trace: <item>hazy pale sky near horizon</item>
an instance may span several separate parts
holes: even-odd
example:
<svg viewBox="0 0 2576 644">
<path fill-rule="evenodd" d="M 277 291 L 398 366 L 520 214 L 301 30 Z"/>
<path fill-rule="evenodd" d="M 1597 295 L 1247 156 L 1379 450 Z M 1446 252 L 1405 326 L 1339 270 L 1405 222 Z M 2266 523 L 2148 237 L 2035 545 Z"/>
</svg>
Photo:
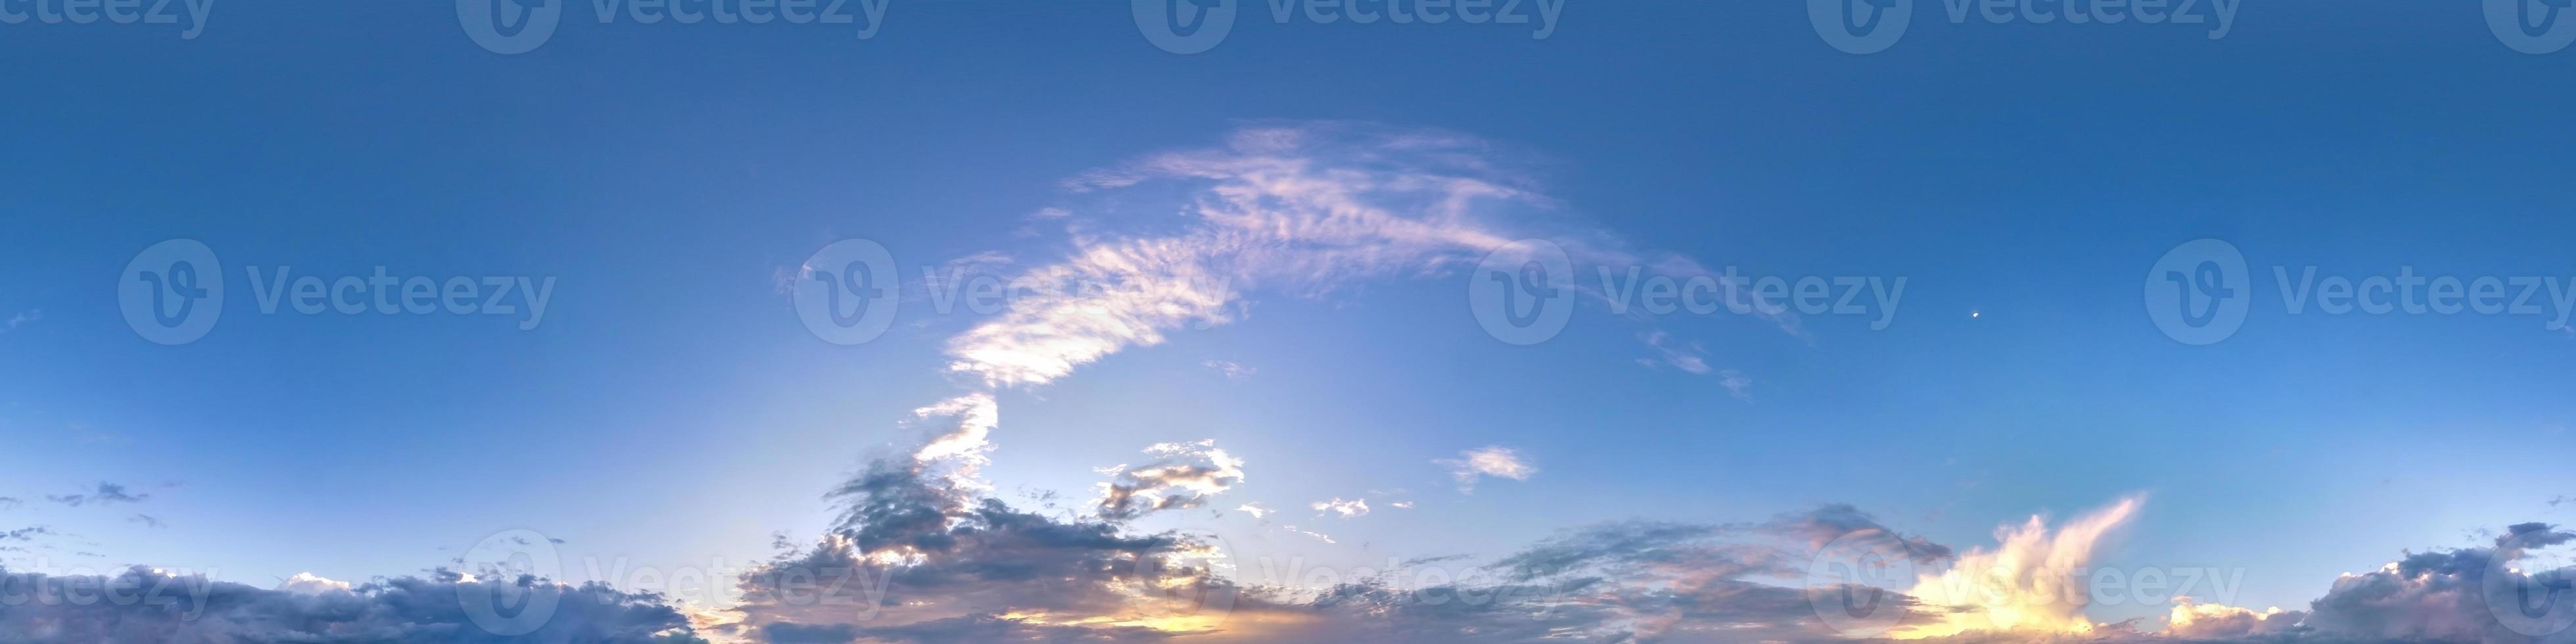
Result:
<svg viewBox="0 0 2576 644">
<path fill-rule="evenodd" d="M 1801 3 L 1515 2 L 1526 23 L 1333 22 L 1244 1 L 1216 39 L 1160 38 L 1131 2 L 849 2 L 850 24 L 646 24 L 569 2 L 545 39 L 481 37 L 464 4 L 224 3 L 168 24 L 0 23 L 0 87 L 0 489 L 0 530 L 44 528 L 0 545 L 0 568 L 95 573 L 146 564 L 269 589 L 300 573 L 354 582 L 454 565 L 490 535 L 521 529 L 559 541 L 564 580 L 633 583 L 633 568 L 744 570 L 843 525 L 832 492 L 878 459 L 930 461 L 940 445 L 993 497 L 1059 521 L 1099 520 L 1105 492 L 1130 483 L 1175 506 L 1116 520 L 1124 531 L 1183 530 L 1225 542 L 1246 581 L 1308 586 L 1264 562 L 1349 570 L 1435 556 L 1486 565 L 1585 527 L 1634 520 L 1737 526 L 1846 503 L 1894 530 L 1968 553 L 2038 516 L 2051 534 L 2099 519 L 2087 566 L 2235 570 L 2228 605 L 2304 609 L 2338 580 L 2420 551 L 2488 545 L 2510 524 L 2569 522 L 2570 360 L 2576 358 L 2576 217 L 2569 217 L 2572 51 L 2493 29 L 2474 3 L 2196 3 L 2200 23 L 2038 24 L 1920 1 L 1892 43 L 1843 39 Z M 867 240 L 895 270 L 882 331 L 816 330 L 811 302 L 843 274 L 842 240 Z M 134 321 L 133 294 L 171 285 L 169 239 L 202 243 L 222 308 L 187 338 Z M 1817 305 L 1783 286 L 1790 313 L 1644 309 L 1658 275 L 1686 302 L 1694 276 L 1826 284 Z M 1528 286 L 1525 238 L 1564 250 L 1561 330 L 1491 332 L 1493 295 Z M 1024 296 L 1015 308 L 954 303 L 939 278 L 980 276 L 1141 291 Z M 2097 605 L 2081 612 L 2095 622 L 2164 617 L 2168 604 Z M 2157 307 L 2179 287 L 2187 297 L 2230 288 L 2239 310 Z M 2511 304 L 2447 306 L 2486 279 Z M 1208 478 L 1170 484 L 1154 463 L 1192 463 Z"/>
</svg>

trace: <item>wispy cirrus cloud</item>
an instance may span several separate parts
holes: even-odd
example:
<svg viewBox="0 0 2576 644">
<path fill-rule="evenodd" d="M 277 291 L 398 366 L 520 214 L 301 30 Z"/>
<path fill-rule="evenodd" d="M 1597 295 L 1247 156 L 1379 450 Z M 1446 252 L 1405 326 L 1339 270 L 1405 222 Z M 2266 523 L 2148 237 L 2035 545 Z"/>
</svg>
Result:
<svg viewBox="0 0 2576 644">
<path fill-rule="evenodd" d="M 10 315 L 5 321 L 0 321 L 0 334 L 14 330 L 23 325 L 42 320 L 44 312 L 40 309 L 34 309 Z"/>
<path fill-rule="evenodd" d="M 1257 369 L 1226 360 L 1210 360 L 1203 362 L 1202 366 L 1230 380 L 1240 380 L 1248 378 L 1257 373 Z"/>
<path fill-rule="evenodd" d="M 1061 261 L 1031 266 L 1011 280 L 1030 294 L 1009 310 L 948 340 L 949 371 L 991 387 L 1043 385 L 1080 367 L 1128 348 L 1161 344 L 1172 331 L 1229 324 L 1241 318 L 1256 292 L 1316 299 L 1373 281 L 1443 276 L 1523 237 L 1547 236 L 1588 263 L 1646 267 L 1659 275 L 1716 275 L 1699 262 L 1679 255 L 1632 252 L 1616 237 L 1571 221 L 1533 179 L 1512 169 L 1531 156 L 1471 136 L 1349 123 L 1255 123 L 1235 132 L 1222 147 L 1165 153 L 1081 174 L 1065 183 L 1078 196 L 1099 196 L 1157 184 L 1186 191 L 1174 224 L 1169 211 L 1141 211 L 1130 201 L 1101 198 L 1096 206 L 1049 207 L 1042 221 L 1064 224 L 1070 247 Z M 1793 312 L 1764 306 L 1762 315 L 1790 333 L 1799 333 Z M 1708 371 L 1705 360 L 1681 352 L 1674 362 L 1695 374 Z"/>
<path fill-rule="evenodd" d="M 47 500 L 64 505 L 76 507 L 88 504 L 138 503 L 149 499 L 151 495 L 130 493 L 125 485 L 105 482 L 100 482 L 90 491 L 65 495 L 47 495 Z"/>
</svg>

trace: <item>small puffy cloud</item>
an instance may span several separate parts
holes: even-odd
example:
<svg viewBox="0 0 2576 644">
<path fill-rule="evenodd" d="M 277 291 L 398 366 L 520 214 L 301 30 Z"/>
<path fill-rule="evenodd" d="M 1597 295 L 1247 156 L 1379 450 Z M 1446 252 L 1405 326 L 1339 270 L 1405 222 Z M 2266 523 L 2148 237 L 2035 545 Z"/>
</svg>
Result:
<svg viewBox="0 0 2576 644">
<path fill-rule="evenodd" d="M 2176 597 L 2161 635 L 2171 638 L 2196 639 L 2245 638 L 2251 636 L 2291 633 L 2307 615 L 2301 611 L 2284 611 L 2276 606 L 2263 611 L 2218 604 L 2199 603 L 2188 597 Z"/>
<path fill-rule="evenodd" d="M 1157 459 L 1140 466 L 1121 465 L 1103 469 L 1113 480 L 1096 485 L 1100 495 L 1095 504 L 1099 516 L 1113 521 L 1130 519 L 1159 510 L 1197 507 L 1244 480 L 1243 461 L 1215 447 L 1212 439 L 1189 443 L 1164 443 L 1151 446 L 1144 451 Z"/>
<path fill-rule="evenodd" d="M 1456 481 L 1461 492 L 1472 493 L 1478 482 L 1485 477 L 1504 478 L 1524 482 L 1539 470 L 1527 461 L 1518 451 L 1500 446 L 1488 446 L 1462 452 L 1460 459 L 1436 459 L 1434 463 L 1448 469 Z"/>
<path fill-rule="evenodd" d="M 1261 519 L 1276 511 L 1257 502 L 1253 502 L 1238 506 L 1236 510 L 1245 512 L 1252 515 L 1256 519 Z"/>
<path fill-rule="evenodd" d="M 1720 385 L 1727 389 L 1731 397 L 1748 402 L 1752 400 L 1750 390 L 1755 382 L 1740 371 L 1732 369 L 1727 369 L 1719 371 Z"/>
<path fill-rule="evenodd" d="M 349 592 L 353 590 L 352 584 L 319 576 L 308 572 L 300 572 L 284 580 L 275 590 L 288 593 L 312 595 L 333 592 Z"/>
<path fill-rule="evenodd" d="M 1327 501 L 1319 501 L 1309 504 L 1311 508 L 1318 512 L 1318 516 L 1337 515 L 1343 520 L 1366 515 L 1372 510 L 1364 499 L 1357 499 L 1347 500 L 1336 497 Z"/>
</svg>

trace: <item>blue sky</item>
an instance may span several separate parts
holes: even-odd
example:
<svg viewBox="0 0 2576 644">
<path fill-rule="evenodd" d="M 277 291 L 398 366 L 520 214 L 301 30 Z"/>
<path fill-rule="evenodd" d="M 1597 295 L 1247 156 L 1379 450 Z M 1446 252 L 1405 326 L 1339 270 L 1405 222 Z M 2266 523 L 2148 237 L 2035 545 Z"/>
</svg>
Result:
<svg viewBox="0 0 2576 644">
<path fill-rule="evenodd" d="M 560 540 L 566 559 L 740 568 L 844 526 L 827 492 L 889 455 L 899 460 L 948 427 L 913 410 L 979 392 L 1002 411 L 977 476 L 995 497 L 1080 521 L 1110 465 L 1146 463 L 1148 445 L 1210 440 L 1244 467 L 1200 508 L 1149 513 L 1126 530 L 1207 530 L 1246 560 L 1299 558 L 1341 568 L 1453 553 L 1491 562 L 1582 526 L 1634 519 L 1732 525 L 1847 502 L 1894 529 L 1959 549 L 1995 548 L 1997 527 L 2144 501 L 2089 553 L 2092 566 L 2242 568 L 2233 606 L 2305 608 L 2343 573 L 2371 571 L 2411 550 L 2475 547 L 2513 523 L 2567 521 L 2568 375 L 2576 339 L 2541 315 L 2291 314 L 2271 267 L 2329 275 L 2576 276 L 2563 144 L 2575 52 L 2515 52 L 2471 6 L 2383 2 L 2245 6 L 2221 39 L 2204 25 L 1951 23 L 1942 2 L 1920 2 L 1902 40 L 1874 54 L 1837 51 L 1796 3 L 1571 3 L 1544 39 L 1530 25 L 1277 23 L 1254 1 L 1212 50 L 1176 55 L 1147 40 L 1125 2 L 893 2 L 869 39 L 855 25 L 604 23 L 580 3 L 536 50 L 506 55 L 479 47 L 446 4 L 217 4 L 193 39 L 171 24 L 0 24 L 11 100 L 1 100 L 0 320 L 0 392 L 0 528 L 47 526 L 52 550 L 0 553 L 0 567 L 104 570 L 141 563 L 267 588 L 301 572 L 354 582 L 445 565 L 489 534 L 523 528 Z M 961 337 L 1014 326 L 1011 315 L 932 311 L 918 272 L 960 261 L 1009 279 L 1133 240 L 1193 239 L 1208 203 L 1251 181 L 1173 160 L 1293 160 L 1327 178 L 1468 177 L 1521 191 L 1430 227 L 1446 237 L 1308 255 L 1307 230 L 1215 249 L 1241 297 L 1039 380 L 995 383 L 959 356 Z M 1561 334 L 1521 347 L 1482 332 L 1466 291 L 1486 250 L 1471 235 L 1575 245 L 1576 267 L 1693 265 L 1757 275 L 1906 279 L 1884 330 L 1868 316 L 1623 315 L 1581 296 Z M 262 312 L 246 267 L 332 279 L 384 268 L 393 276 L 553 279 L 543 317 Z M 832 345 L 800 323 L 791 283 L 818 249 L 854 237 L 880 243 L 910 281 L 891 328 L 863 344 Z M 2170 249 L 2206 237 L 2240 248 L 2253 294 L 2241 331 L 2209 347 L 2176 342 L 2141 307 L 2141 279 Z M 165 347 L 127 325 L 116 289 L 136 255 L 167 239 L 197 239 L 221 259 L 223 317 L 200 339 Z M 1460 487 L 1441 460 L 1506 447 L 1535 472 Z M 47 502 L 105 482 L 150 495 L 134 504 Z M 1363 198 L 1404 218 L 1441 211 L 1419 192 Z M 2167 606 L 2093 606 L 2093 622 L 2163 616 Z M 1365 498 L 1369 515 L 1322 518 L 1308 503 Z"/>
</svg>

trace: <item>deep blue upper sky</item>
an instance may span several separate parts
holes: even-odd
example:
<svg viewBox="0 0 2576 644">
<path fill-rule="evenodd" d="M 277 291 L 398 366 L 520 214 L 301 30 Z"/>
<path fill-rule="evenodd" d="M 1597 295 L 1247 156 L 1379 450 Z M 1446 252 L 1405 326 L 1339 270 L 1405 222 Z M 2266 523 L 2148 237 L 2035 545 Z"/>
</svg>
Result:
<svg viewBox="0 0 2576 644">
<path fill-rule="evenodd" d="M 2148 498 L 2104 563 L 2246 567 L 2239 605 L 2303 605 L 2335 577 L 2485 526 L 2566 518 L 2549 500 L 2576 490 L 2567 390 L 2576 337 L 2541 315 L 2291 315 L 2279 302 L 2270 267 L 2332 275 L 2575 276 L 2573 50 L 2538 56 L 2509 50 L 2468 3 L 2268 3 L 2245 7 L 2223 39 L 2189 25 L 1954 24 L 1930 1 L 1888 51 L 1858 56 L 1827 46 L 1797 3 L 1577 2 L 1544 40 L 1522 25 L 1273 24 L 1256 1 L 1214 50 L 1181 56 L 1148 43 L 1123 2 L 895 2 L 873 39 L 846 25 L 599 24 L 582 2 L 540 49 L 508 56 L 477 47 L 446 3 L 223 2 L 193 40 L 172 25 L 0 24 L 0 319 L 40 312 L 0 333 L 0 442 L 0 528 L 39 523 L 81 536 L 54 565 L 159 564 L 262 585 L 301 572 L 354 580 L 436 566 L 493 531 L 525 527 L 567 540 L 567 553 L 677 566 L 763 557 L 774 533 L 813 534 L 833 517 L 821 495 L 873 454 L 915 440 L 910 411 L 955 394 L 943 343 L 984 319 L 907 310 L 882 339 L 850 347 L 817 341 L 773 279 L 845 237 L 880 241 L 907 272 L 991 251 L 1037 265 L 1062 258 L 1069 236 L 1028 220 L 1069 200 L 1066 178 L 1162 152 L 1219 147 L 1246 122 L 1362 122 L 1492 140 L 1552 200 L 1564 226 L 1755 275 L 1907 277 L 1894 323 L 1812 316 L 1798 335 L 1741 315 L 1632 321 L 1587 304 L 1560 338 L 1522 348 L 1479 333 L 1459 273 L 1396 276 L 1314 297 L 1272 293 L 1234 323 L 1127 350 L 1044 386 L 1005 388 L 989 478 L 1005 497 L 1057 490 L 1078 506 L 1106 467 L 1153 443 L 1214 438 L 1252 472 L 1220 505 L 1261 501 L 1334 545 L 1235 518 L 1204 522 L 1248 549 L 1348 562 L 1451 553 L 1499 554 L 1565 527 L 1618 518 L 1742 521 L 1845 501 L 1948 544 L 1986 544 L 1995 525 Z M 542 323 L 523 331 L 513 316 L 261 314 L 244 267 L 306 275 L 531 276 L 556 279 Z M 2141 307 L 2141 278 L 2170 248 L 2200 237 L 2230 241 L 2252 264 L 2254 299 L 2242 331 L 2214 346 L 2187 346 L 2164 335 Z M 200 240 L 220 256 L 228 288 L 224 318 L 204 339 L 172 347 L 146 341 L 124 322 L 114 284 L 137 252 L 172 237 Z M 1518 449 L 1540 472 L 1459 495 L 1436 460 L 1489 444 Z M 1653 360 L 1652 329 L 1753 382 L 1746 394 Z M 133 508 L 42 503 L 102 480 L 152 493 Z M 1312 517 L 1307 502 L 1365 495 L 1419 505 L 1348 520 Z M 1211 373 L 1209 360 L 1254 368 L 1242 379 Z M 2100 607 L 2105 620 L 2158 612 Z"/>
</svg>

